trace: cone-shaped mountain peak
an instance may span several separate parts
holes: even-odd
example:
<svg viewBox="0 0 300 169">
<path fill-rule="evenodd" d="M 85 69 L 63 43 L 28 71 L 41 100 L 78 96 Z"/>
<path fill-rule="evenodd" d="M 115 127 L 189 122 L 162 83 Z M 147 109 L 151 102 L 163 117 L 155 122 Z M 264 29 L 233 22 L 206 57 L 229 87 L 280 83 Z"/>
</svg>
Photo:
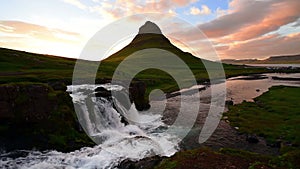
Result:
<svg viewBox="0 0 300 169">
<path fill-rule="evenodd" d="M 144 25 L 139 28 L 139 30 L 138 34 L 145 34 L 149 33 L 156 34 L 162 34 L 162 33 L 159 27 L 154 23 L 150 21 L 147 21 Z"/>
<path fill-rule="evenodd" d="M 154 23 L 150 21 L 147 21 L 146 23 L 139 28 L 139 32 L 138 33 L 129 44 L 122 49 L 112 55 L 104 60 L 103 62 L 107 61 L 111 63 L 115 61 L 116 65 L 128 56 L 137 51 L 139 51 L 145 49 L 156 48 L 165 50 L 171 52 L 179 57 L 188 64 L 193 64 L 197 63 L 201 64 L 201 60 L 198 58 L 187 52 L 185 52 L 180 49 L 172 44 L 168 38 L 164 36 L 160 28 Z"/>
</svg>

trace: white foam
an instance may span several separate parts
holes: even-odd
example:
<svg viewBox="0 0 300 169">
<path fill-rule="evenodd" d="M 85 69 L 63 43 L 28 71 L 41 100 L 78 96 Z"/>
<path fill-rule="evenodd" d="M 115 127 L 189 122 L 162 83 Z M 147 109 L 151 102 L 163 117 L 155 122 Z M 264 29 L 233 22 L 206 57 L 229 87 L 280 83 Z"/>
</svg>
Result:
<svg viewBox="0 0 300 169">
<path fill-rule="evenodd" d="M 136 110 L 133 104 L 129 111 L 125 112 L 125 108 L 120 106 L 129 120 L 130 125 L 126 125 L 121 122 L 121 115 L 112 107 L 112 103 L 104 98 L 99 99 L 89 96 L 88 92 L 94 92 L 94 89 L 101 86 L 109 90 L 123 90 L 120 86 L 105 84 L 107 85 L 87 85 L 69 86 L 67 91 L 72 92 L 71 96 L 76 107 L 81 110 L 77 113 L 83 128 L 99 145 L 91 148 L 87 147 L 68 153 L 63 153 L 55 151 L 46 152 L 30 151 L 26 157 L 20 157 L 15 159 L 7 158 L 0 158 L 0 168 L 43 169 L 54 168 L 75 169 L 114 168 L 125 159 L 139 160 L 153 155 L 172 156 L 178 149 L 178 137 L 165 133 L 161 128 L 168 128 L 161 120 L 161 115 L 149 112 L 142 114 Z M 95 106 L 87 106 L 88 103 L 93 103 Z"/>
</svg>

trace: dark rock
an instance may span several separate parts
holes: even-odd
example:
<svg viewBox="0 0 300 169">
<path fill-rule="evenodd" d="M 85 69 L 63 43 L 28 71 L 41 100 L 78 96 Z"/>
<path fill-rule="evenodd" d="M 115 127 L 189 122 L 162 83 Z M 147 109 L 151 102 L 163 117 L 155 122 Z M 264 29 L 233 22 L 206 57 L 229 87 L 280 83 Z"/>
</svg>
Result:
<svg viewBox="0 0 300 169">
<path fill-rule="evenodd" d="M 247 142 L 255 144 L 259 142 L 259 140 L 257 136 L 255 135 L 247 135 L 246 140 Z"/>
<path fill-rule="evenodd" d="M 154 157 L 149 157 L 138 161 L 126 160 L 125 160 L 119 164 L 120 165 L 116 168 L 123 169 L 152 169 L 160 163 L 164 158 L 162 157 L 156 156 L 152 156 Z"/>
<path fill-rule="evenodd" d="M 17 149 L 32 149 L 34 148 L 39 150 L 54 149 L 61 151 L 69 151 L 93 144 L 89 137 L 82 131 L 78 131 L 78 121 L 73 106 L 72 100 L 68 93 L 64 91 L 54 91 L 51 87 L 46 84 L 36 83 L 22 83 L 18 84 L 8 84 L 0 85 L 0 129 L 0 148 L 9 151 Z"/>
<path fill-rule="evenodd" d="M 130 86 L 129 93 L 130 93 L 130 97 L 131 101 L 135 103 L 136 109 L 140 111 L 146 110 L 150 108 L 149 102 L 145 100 L 146 84 L 144 82 L 140 81 L 135 81 L 137 82 L 132 82 Z"/>
<path fill-rule="evenodd" d="M 95 94 L 96 97 L 106 97 L 104 98 L 108 97 L 111 97 L 111 91 L 108 90 L 103 87 L 97 87 L 95 90 L 96 93 Z"/>
<path fill-rule="evenodd" d="M 260 90 L 261 89 L 256 89 L 256 92 L 259 92 Z"/>
<path fill-rule="evenodd" d="M 226 100 L 225 103 L 227 105 L 233 105 L 235 103 L 231 100 Z"/>
<path fill-rule="evenodd" d="M 62 81 L 56 81 L 52 82 L 48 82 L 48 85 L 52 87 L 54 90 L 65 91 L 67 90 L 67 88 L 66 84 Z"/>
</svg>

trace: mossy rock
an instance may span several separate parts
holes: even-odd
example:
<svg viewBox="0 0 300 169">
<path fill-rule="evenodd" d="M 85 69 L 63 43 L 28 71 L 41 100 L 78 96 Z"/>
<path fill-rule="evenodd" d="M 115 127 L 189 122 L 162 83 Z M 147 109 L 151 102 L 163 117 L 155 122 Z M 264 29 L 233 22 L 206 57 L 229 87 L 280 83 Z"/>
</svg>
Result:
<svg viewBox="0 0 300 169">
<path fill-rule="evenodd" d="M 81 128 L 76 116 L 71 98 L 67 92 L 60 90 L 55 90 L 46 84 L 38 83 L 14 83 L 8 84 L 0 85 L 0 106 L 4 111 L 0 115 L 0 135 L 1 133 L 0 144 L 2 149 L 10 150 L 19 149 L 32 149 L 34 148 L 39 150 L 52 149 L 62 151 L 69 151 L 81 148 L 81 147 L 94 145 L 94 144 Z"/>
</svg>

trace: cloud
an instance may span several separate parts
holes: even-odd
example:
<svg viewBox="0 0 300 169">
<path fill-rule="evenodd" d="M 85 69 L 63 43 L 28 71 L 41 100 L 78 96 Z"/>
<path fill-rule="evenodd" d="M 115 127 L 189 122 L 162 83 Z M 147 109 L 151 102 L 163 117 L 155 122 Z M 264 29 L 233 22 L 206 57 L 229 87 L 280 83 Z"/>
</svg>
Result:
<svg viewBox="0 0 300 169">
<path fill-rule="evenodd" d="M 228 35 L 236 32 L 240 30 L 244 27 L 249 27 L 247 26 L 252 25 L 259 22 L 265 18 L 269 13 L 270 7 L 269 1 L 255 1 L 249 0 L 247 1 L 252 1 L 252 3 L 247 3 L 244 5 L 248 7 L 241 7 L 240 5 L 236 5 L 236 9 L 229 10 L 229 14 L 220 17 L 210 22 L 199 25 L 199 28 L 205 32 L 209 37 L 219 37 Z M 240 0 L 233 0 L 232 3 L 242 1 Z"/>
<path fill-rule="evenodd" d="M 269 35 L 258 38 L 254 40 L 242 43 L 230 44 L 216 48 L 221 57 L 226 58 L 234 58 L 238 59 L 255 58 L 260 58 L 262 59 L 270 56 L 279 55 L 288 55 L 299 54 L 300 52 L 299 48 L 300 40 L 300 33 L 295 33 L 284 36 L 283 36 L 276 34 Z"/>
<path fill-rule="evenodd" d="M 110 18 L 116 19 L 127 16 L 140 13 L 162 13 L 176 15 L 175 10 L 176 8 L 180 7 L 184 7 L 194 3 L 198 1 L 199 0 L 159 0 L 161 1 L 151 0 L 144 1 L 136 0 L 117 0 L 113 3 L 108 1 L 104 1 L 102 2 L 98 5 L 89 7 L 90 11 L 99 13 L 103 16 L 112 17 Z"/>
<path fill-rule="evenodd" d="M 197 2 L 199 0 L 174 0 L 171 2 L 174 2 L 177 6 L 181 6 L 182 7 L 190 4 L 193 3 Z"/>
<path fill-rule="evenodd" d="M 80 9 L 87 9 L 87 6 L 82 3 L 78 0 L 63 0 L 64 2 L 70 4 L 79 8 Z"/>
<path fill-rule="evenodd" d="M 213 41 L 222 57 L 231 58 L 233 57 L 251 58 L 255 57 L 260 58 L 270 55 L 287 54 L 291 54 L 300 53 L 299 43 L 300 41 L 295 38 L 300 36 L 299 35 L 291 34 L 285 36 L 290 31 L 286 29 L 284 34 L 279 35 L 279 30 L 286 25 L 293 24 L 293 27 L 299 27 L 300 13 L 300 0 L 287 0 L 283 1 L 279 0 L 265 1 L 241 0 L 232 0 L 229 5 L 230 7 L 226 14 L 224 14 L 209 22 L 198 25 L 199 28 Z M 185 31 L 176 33 L 177 35 L 189 40 L 194 41 L 198 38 L 192 30 L 185 29 Z"/>
<path fill-rule="evenodd" d="M 203 5 L 202 4 L 201 9 L 198 8 L 193 6 L 193 7 L 190 8 L 190 14 L 193 15 L 207 15 L 211 14 L 211 10 L 207 7 L 209 6 Z"/>
<path fill-rule="evenodd" d="M 80 34 L 72 32 L 62 30 L 58 29 L 49 28 L 42 26 L 34 24 L 26 23 L 27 22 L 13 21 L 0 21 L 0 32 L 4 33 L 8 36 L 15 36 L 15 35 L 31 37 L 42 39 L 50 41 L 75 41 L 80 38 Z"/>
<path fill-rule="evenodd" d="M 246 40 L 254 38 L 268 33 L 277 30 L 282 26 L 295 21 L 300 17 L 300 1 L 296 0 L 287 0 L 283 1 L 279 0 L 269 1 L 263 1 L 241 0 L 234 0 L 230 3 L 235 7 L 230 14 L 220 17 L 208 23 L 203 24 L 199 26 L 209 37 L 215 37 L 228 36 L 232 40 Z M 244 2 L 243 4 L 240 2 Z"/>
<path fill-rule="evenodd" d="M 300 19 L 298 19 L 293 25 L 293 27 L 300 27 Z"/>
<path fill-rule="evenodd" d="M 59 54 L 59 55 L 63 54 L 66 56 L 75 56 L 76 52 L 81 52 L 76 47 L 74 51 L 70 53 L 68 49 L 74 49 L 74 47 L 81 43 L 82 37 L 80 34 L 59 29 L 51 28 L 29 23 L 17 21 L 0 21 L 0 37 L 1 46 L 11 48 L 22 50 L 26 50 L 30 49 L 33 52 L 52 54 Z"/>
<path fill-rule="evenodd" d="M 220 17 L 225 15 L 228 14 L 228 10 L 221 9 L 219 6 L 216 10 L 216 13 L 217 17 Z"/>
</svg>

